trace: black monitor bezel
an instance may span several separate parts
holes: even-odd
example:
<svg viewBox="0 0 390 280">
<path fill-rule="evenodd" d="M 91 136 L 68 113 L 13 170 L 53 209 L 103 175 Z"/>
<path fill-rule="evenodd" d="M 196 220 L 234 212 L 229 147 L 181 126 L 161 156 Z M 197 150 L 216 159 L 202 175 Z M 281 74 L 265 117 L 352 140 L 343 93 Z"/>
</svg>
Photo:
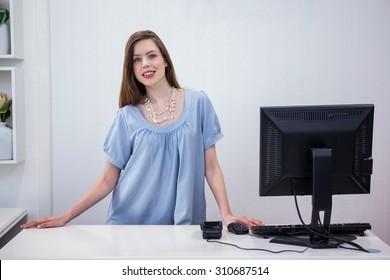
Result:
<svg viewBox="0 0 390 280">
<path fill-rule="evenodd" d="M 340 135 L 338 141 L 349 141 L 350 150 L 346 150 L 349 146 L 345 144 L 339 144 L 347 147 L 341 153 L 337 151 L 333 156 L 333 168 L 336 173 L 332 177 L 332 194 L 347 194 L 370 193 L 370 179 L 372 171 L 372 151 L 374 104 L 342 104 L 340 105 L 320 105 L 266 106 L 260 107 L 260 171 L 259 196 L 276 196 L 295 195 L 291 187 L 290 178 L 298 182 L 296 191 L 298 195 L 312 195 L 312 177 L 311 170 L 306 170 L 306 175 L 301 172 L 296 176 L 292 176 L 285 172 L 287 157 L 301 157 L 300 161 L 304 160 L 300 154 L 286 155 L 284 153 L 286 149 L 283 145 L 292 145 L 284 142 L 286 142 L 284 134 L 286 130 L 290 134 L 296 124 L 302 124 L 302 121 L 279 121 L 272 117 L 273 113 L 283 114 L 287 112 L 320 112 L 327 111 L 357 110 L 362 111 L 361 115 L 356 117 L 352 120 L 338 119 L 334 119 L 323 121 L 311 120 L 306 128 L 301 125 L 301 130 L 295 133 L 306 133 L 310 134 L 310 128 L 319 129 L 318 126 L 323 126 L 332 133 L 336 134 L 345 135 L 346 133 L 341 131 L 348 125 L 352 129 L 350 139 L 340 140 Z M 365 126 L 364 131 L 365 137 L 364 141 L 366 146 L 364 153 L 359 152 L 360 163 L 353 166 L 352 161 L 350 167 L 342 169 L 338 165 L 338 158 L 344 157 L 343 161 L 346 161 L 345 156 L 351 161 L 357 149 L 363 150 L 356 146 L 355 141 L 356 133 L 364 123 Z M 270 186 L 265 186 L 264 179 L 265 166 L 270 163 L 266 161 L 273 161 L 280 160 L 273 168 L 279 168 L 280 177 L 276 179 L 280 185 L 280 191 L 275 184 L 270 191 Z M 274 127 L 278 130 L 279 135 L 275 135 L 265 140 L 265 121 L 271 122 Z M 265 146 L 265 141 L 282 142 L 282 151 L 275 151 L 279 148 L 272 147 L 273 151 L 267 155 L 268 159 L 265 159 L 266 150 L 270 148 Z M 331 148 L 333 147 L 319 146 L 307 147 L 306 160 L 310 157 L 310 148 Z M 336 126 L 342 124 L 342 128 Z M 295 123 L 292 127 L 290 123 Z M 307 138 L 312 137 L 308 134 Z M 352 170 L 357 168 L 361 170 Z M 309 164 L 308 160 L 305 164 Z"/>
</svg>

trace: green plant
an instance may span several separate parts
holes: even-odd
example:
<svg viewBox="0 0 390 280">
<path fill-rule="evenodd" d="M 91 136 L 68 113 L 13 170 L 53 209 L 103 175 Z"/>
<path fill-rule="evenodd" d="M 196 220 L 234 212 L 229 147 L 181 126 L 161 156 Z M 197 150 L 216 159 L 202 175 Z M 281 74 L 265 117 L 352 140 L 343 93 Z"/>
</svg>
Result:
<svg viewBox="0 0 390 280">
<path fill-rule="evenodd" d="M 9 19 L 9 11 L 3 7 L 2 6 L 2 1 L 0 1 L 0 24 L 2 24 L 6 23 Z"/>
<path fill-rule="evenodd" d="M 10 109 L 12 104 L 12 100 L 8 100 L 7 95 L 6 93 L 0 92 L 0 122 L 4 122 L 10 117 L 11 113 Z"/>
</svg>

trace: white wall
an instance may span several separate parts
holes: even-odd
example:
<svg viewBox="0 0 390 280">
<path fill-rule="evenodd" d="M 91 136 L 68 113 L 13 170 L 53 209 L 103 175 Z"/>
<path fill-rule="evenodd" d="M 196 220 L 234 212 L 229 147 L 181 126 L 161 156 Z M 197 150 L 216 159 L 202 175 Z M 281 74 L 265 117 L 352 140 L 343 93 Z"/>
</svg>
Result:
<svg viewBox="0 0 390 280">
<path fill-rule="evenodd" d="M 390 132 L 388 120 L 390 57 L 388 53 L 390 46 L 390 2 L 385 0 L 303 1 L 214 0 L 120 1 L 85 0 L 51 1 L 37 0 L 25 2 L 26 36 L 26 95 L 27 135 L 27 161 L 16 167 L 0 167 L 1 183 L 1 205 L 26 207 L 32 219 L 51 212 L 51 177 L 52 173 L 54 214 L 64 211 L 98 178 L 103 165 L 102 143 L 116 111 L 121 73 L 124 46 L 130 34 L 141 29 L 151 29 L 158 33 L 170 51 L 180 82 L 183 86 L 203 89 L 208 93 L 219 115 L 225 137 L 216 145 L 224 173 L 232 208 L 237 215 L 255 216 L 269 223 L 298 223 L 292 197 L 258 197 L 259 139 L 259 106 L 266 105 L 360 103 L 372 103 L 376 104 L 374 143 L 374 171 L 371 195 L 334 196 L 333 222 L 369 221 L 377 235 L 390 244 L 390 176 L 387 168 L 390 164 Z M 80 224 L 104 223 L 108 201 L 106 200 L 73 221 Z M 208 193 L 208 219 L 219 219 L 219 214 L 212 196 Z M 46 42 L 51 44 L 51 80 L 47 65 Z M 302 210 L 308 212 L 311 198 L 305 197 L 299 199 Z M 44 27 L 45 15 L 50 17 L 50 28 Z M 51 82 L 52 88 L 51 97 L 47 92 Z M 50 131 L 51 109 L 52 113 L 52 131 Z M 42 42 L 33 41 L 38 37 Z"/>
</svg>

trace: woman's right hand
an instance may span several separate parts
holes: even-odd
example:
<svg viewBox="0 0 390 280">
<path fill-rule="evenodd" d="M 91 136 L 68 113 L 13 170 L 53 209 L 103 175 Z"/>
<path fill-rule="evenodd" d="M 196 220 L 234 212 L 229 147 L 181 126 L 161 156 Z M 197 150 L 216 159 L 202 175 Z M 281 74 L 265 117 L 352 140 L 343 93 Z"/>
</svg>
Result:
<svg viewBox="0 0 390 280">
<path fill-rule="evenodd" d="M 61 227 L 65 225 L 66 225 L 67 221 L 65 217 L 62 215 L 58 216 L 47 217 L 31 221 L 22 225 L 21 226 L 22 229 L 39 228 L 44 228 Z"/>
</svg>

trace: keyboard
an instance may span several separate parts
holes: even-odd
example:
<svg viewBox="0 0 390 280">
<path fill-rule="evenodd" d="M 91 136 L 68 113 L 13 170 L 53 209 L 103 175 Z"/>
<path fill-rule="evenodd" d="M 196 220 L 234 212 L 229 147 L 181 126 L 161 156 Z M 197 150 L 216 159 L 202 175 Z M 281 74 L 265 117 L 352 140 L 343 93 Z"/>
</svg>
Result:
<svg viewBox="0 0 390 280">
<path fill-rule="evenodd" d="M 289 235 L 307 234 L 310 233 L 306 228 L 306 227 L 300 224 L 295 224 L 297 225 L 291 224 L 293 225 L 275 225 L 253 226 L 251 229 L 252 234 L 268 236 Z M 330 234 L 349 234 L 364 235 L 364 232 L 371 229 L 371 225 L 368 223 L 341 223 L 337 224 L 330 224 Z"/>
</svg>

